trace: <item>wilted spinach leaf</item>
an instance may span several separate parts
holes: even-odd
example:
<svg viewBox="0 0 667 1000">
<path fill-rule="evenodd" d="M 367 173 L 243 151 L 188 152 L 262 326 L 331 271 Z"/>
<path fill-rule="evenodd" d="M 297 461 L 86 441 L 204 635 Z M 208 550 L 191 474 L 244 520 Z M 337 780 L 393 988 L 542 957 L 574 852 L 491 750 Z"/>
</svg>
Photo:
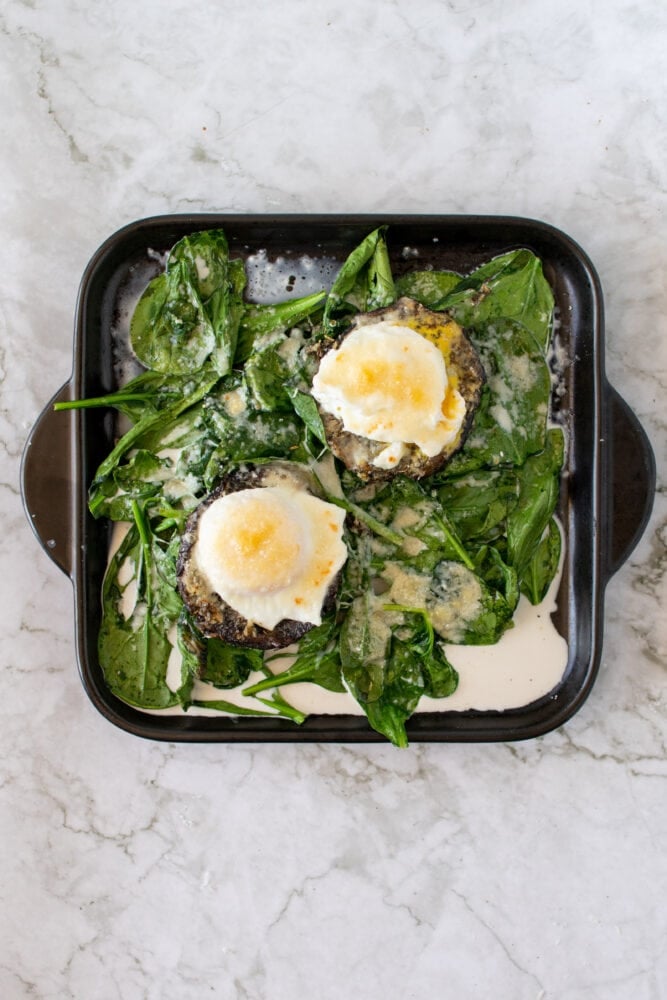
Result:
<svg viewBox="0 0 667 1000">
<path fill-rule="evenodd" d="M 519 498 L 517 504 L 508 517 L 507 532 L 507 558 L 522 580 L 554 512 L 559 497 L 559 478 L 563 460 L 564 442 L 562 431 L 558 428 L 551 428 L 548 433 L 544 450 L 528 459 L 519 474 Z"/>
<path fill-rule="evenodd" d="M 534 550 L 531 558 L 523 572 L 521 582 L 521 589 L 533 605 L 537 605 L 543 600 L 558 570 L 560 560 L 562 543 L 560 529 L 556 520 L 552 518 L 549 523 L 546 532 Z"/>
<path fill-rule="evenodd" d="M 383 603 L 381 599 L 367 593 L 359 597 L 352 605 L 342 626 L 340 643 L 343 679 L 348 689 L 363 709 L 372 727 L 400 747 L 407 746 L 406 723 L 424 694 L 437 698 L 449 696 L 456 689 L 458 676 L 446 657 L 440 643 L 435 641 L 433 629 L 425 610 Z"/>
<path fill-rule="evenodd" d="M 493 540 L 503 533 L 505 520 L 518 499 L 518 485 L 515 469 L 500 469 L 494 470 L 480 469 L 465 476 L 448 480 L 437 489 L 437 496 L 463 542 L 473 538 L 476 542 Z"/>
<path fill-rule="evenodd" d="M 113 492 L 109 487 L 108 480 L 125 455 L 133 448 L 138 447 L 155 451 L 151 444 L 164 440 L 168 433 L 178 422 L 182 414 L 195 405 L 214 387 L 218 380 L 217 376 L 212 377 L 209 371 L 204 370 L 198 379 L 191 379 L 189 383 L 189 391 L 187 395 L 179 398 L 157 411 L 152 408 L 136 422 L 132 428 L 124 434 L 97 470 L 89 491 L 89 507 L 94 516 L 99 517 Z"/>
<path fill-rule="evenodd" d="M 263 665 L 263 657 L 261 651 L 227 644 L 217 638 L 209 638 L 204 641 L 205 649 L 204 661 L 199 679 L 220 688 L 235 688 L 246 681 L 250 673 L 261 670 Z"/>
<path fill-rule="evenodd" d="M 456 559 L 472 567 L 472 562 L 438 498 L 428 494 L 420 484 L 404 476 L 398 476 L 390 480 L 369 505 L 370 512 L 393 533 L 396 547 L 391 557 L 418 571 L 430 571 L 444 558 Z M 388 540 L 392 540 L 391 536 L 384 535 Z"/>
<path fill-rule="evenodd" d="M 386 255 L 386 248 L 382 249 L 386 227 L 382 226 L 373 231 L 356 247 L 350 253 L 342 265 L 326 299 L 322 324 L 322 333 L 326 336 L 332 335 L 335 327 L 334 318 L 339 309 L 344 312 L 368 310 L 369 291 L 368 261 L 373 261 L 373 276 L 374 284 L 372 301 L 385 300 L 391 286 L 388 271 L 388 259 Z"/>
<path fill-rule="evenodd" d="M 542 351 L 545 352 L 549 341 L 554 300 L 550 286 L 544 277 L 541 262 L 532 252 L 526 249 L 520 249 L 501 255 L 482 265 L 448 291 L 436 307 L 450 312 L 462 326 L 475 328 L 502 318 L 516 320 L 531 331 Z"/>
<path fill-rule="evenodd" d="M 431 592 L 427 597 L 426 610 L 430 616 L 436 631 L 445 641 L 455 644 L 480 645 L 495 644 L 511 622 L 513 609 L 503 593 L 490 586 L 475 572 L 462 564 L 446 560 L 436 566 L 431 585 Z"/>
<path fill-rule="evenodd" d="M 63 401 L 54 404 L 54 411 L 60 411 L 77 409 L 114 408 L 135 422 L 150 412 L 154 413 L 183 394 L 183 385 L 185 377 L 151 371 L 144 371 L 117 391 L 99 396 L 82 399 Z"/>
<path fill-rule="evenodd" d="M 474 561 L 475 571 L 485 584 L 502 595 L 509 608 L 513 612 L 519 600 L 519 585 L 518 576 L 515 569 L 506 563 L 498 546 L 484 544 L 474 552 Z"/>
<path fill-rule="evenodd" d="M 299 725 L 305 721 L 306 715 L 284 701 L 275 697 L 269 700 L 257 699 L 259 703 L 269 706 L 271 710 L 267 711 L 254 707 L 250 698 L 247 706 L 221 699 L 194 699 L 190 702 L 192 706 L 241 717 L 285 718 Z"/>
<path fill-rule="evenodd" d="M 405 724 L 415 710 L 425 690 L 423 673 L 418 659 L 407 646 L 399 640 L 394 640 L 386 666 L 384 687 L 380 696 L 373 701 L 361 703 L 369 722 L 373 729 L 384 735 L 395 745 L 403 748 L 408 746 L 408 740 Z"/>
<path fill-rule="evenodd" d="M 204 472 L 213 449 L 213 443 L 210 439 L 202 404 L 196 402 L 183 412 L 179 412 L 182 405 L 181 401 L 155 414 L 153 419 L 139 422 L 121 441 L 117 447 L 118 461 L 102 475 L 102 466 L 98 471 L 89 494 L 89 507 L 96 517 L 106 516 L 114 520 L 131 520 L 131 506 L 134 499 L 149 503 L 151 513 L 167 501 L 182 509 L 194 506 L 194 499 L 202 490 Z M 121 449 L 121 445 L 127 444 L 128 435 L 133 439 L 127 449 Z"/>
<path fill-rule="evenodd" d="M 303 351 L 303 344 L 300 333 L 297 329 L 290 335 L 279 335 L 263 342 L 261 346 L 251 354 L 244 367 L 243 378 L 251 403 L 255 408 L 268 411 L 292 410 L 295 391 L 308 388 L 310 380 L 306 374 L 308 364 Z M 308 393 L 302 392 L 311 401 L 314 407 L 316 403 Z"/>
<path fill-rule="evenodd" d="M 239 324 L 243 310 L 242 294 L 245 284 L 245 271 L 242 262 L 229 262 L 227 240 L 222 230 L 211 230 L 184 237 L 169 252 L 165 271 L 151 281 L 135 308 L 130 325 L 130 335 L 133 352 L 146 367 L 160 372 L 173 373 L 198 371 L 209 359 L 216 373 L 223 376 L 230 369 L 236 348 Z"/>
<path fill-rule="evenodd" d="M 240 323 L 235 361 L 237 365 L 244 363 L 257 347 L 259 341 L 268 335 L 276 333 L 282 333 L 297 326 L 320 309 L 327 293 L 323 291 L 275 304 L 247 304 Z"/>
<path fill-rule="evenodd" d="M 368 593 L 357 598 L 351 606 L 341 629 L 340 646 L 343 679 L 347 688 L 363 709 L 372 727 L 385 735 L 397 746 L 406 746 L 405 721 L 414 710 L 424 690 L 423 679 L 413 657 L 402 653 L 400 647 L 391 660 L 392 634 L 387 613 L 382 611 L 375 597 Z"/>
<path fill-rule="evenodd" d="M 178 690 L 172 690 L 167 683 L 167 672 L 172 649 L 171 635 L 183 607 L 171 581 L 171 568 L 168 564 L 169 557 L 159 540 L 154 536 L 139 504 L 134 504 L 134 523 L 111 561 L 103 585 L 103 613 L 98 646 L 100 662 L 106 681 L 113 693 L 129 704 L 145 708 L 163 708 L 188 702 L 193 679 L 184 661 Z"/>
<path fill-rule="evenodd" d="M 385 238 L 382 234 L 377 241 L 368 266 L 368 290 L 364 310 L 369 311 L 385 307 L 393 303 L 397 297 Z"/>
<path fill-rule="evenodd" d="M 520 466 L 530 454 L 540 451 L 544 445 L 551 383 L 549 370 L 541 349 L 528 329 L 515 321 L 501 320 L 477 330 L 473 338 L 488 379 L 468 437 L 462 450 L 456 454 L 438 476 L 439 481 L 482 467 L 491 468 L 504 465 Z"/>
<path fill-rule="evenodd" d="M 211 454 L 204 477 L 208 489 L 228 466 L 241 462 L 274 458 L 278 460 L 293 456 L 302 444 L 303 426 L 291 409 L 289 413 L 245 410 L 242 414 L 231 414 L 220 401 L 210 399 L 207 409 L 207 419 L 216 444 Z"/>
<path fill-rule="evenodd" d="M 273 343 L 253 353 L 246 362 L 243 377 L 253 405 L 258 409 L 267 411 L 282 410 L 290 411 L 291 405 L 286 385 L 291 374 L 288 364 L 279 352 L 279 344 Z"/>
<path fill-rule="evenodd" d="M 384 687 L 384 674 L 391 638 L 391 631 L 384 615 L 378 612 L 377 600 L 372 593 L 367 592 L 358 597 L 352 604 L 342 625 L 340 637 L 340 652 L 342 664 L 342 676 L 349 690 L 360 703 L 377 700 Z"/>
<path fill-rule="evenodd" d="M 97 516 L 105 516 L 115 521 L 132 521 L 132 503 L 139 501 L 145 506 L 149 500 L 161 496 L 166 472 L 170 464 L 170 460 L 160 458 L 148 451 L 140 449 L 135 452 L 127 463 L 116 468 L 110 476 L 97 487 L 95 508 Z"/>
<path fill-rule="evenodd" d="M 287 669 L 276 673 L 244 690 L 244 694 L 253 695 L 265 690 L 302 682 L 314 683 L 328 690 L 341 693 L 345 691 L 341 678 L 341 664 L 340 655 L 337 645 L 338 625 L 334 617 L 316 626 L 301 639 L 293 662 Z M 276 660 L 285 655 L 277 653 Z"/>
<path fill-rule="evenodd" d="M 288 394 L 294 410 L 298 416 L 303 422 L 308 431 L 314 436 L 321 445 L 326 445 L 326 436 L 322 420 L 316 403 L 312 396 L 292 386 L 288 386 Z"/>
<path fill-rule="evenodd" d="M 413 271 L 400 276 L 395 283 L 395 291 L 397 296 L 407 296 L 432 309 L 438 308 L 444 297 L 462 281 L 461 275 L 450 271 Z"/>
<path fill-rule="evenodd" d="M 458 676 L 456 671 L 447 659 L 441 642 L 436 640 L 433 626 L 425 609 L 405 607 L 398 605 L 385 605 L 385 610 L 402 612 L 404 622 L 393 627 L 392 654 L 399 653 L 402 658 L 409 656 L 415 657 L 422 672 L 424 684 L 424 694 L 433 698 L 449 697 L 456 689 L 458 684 Z"/>
</svg>

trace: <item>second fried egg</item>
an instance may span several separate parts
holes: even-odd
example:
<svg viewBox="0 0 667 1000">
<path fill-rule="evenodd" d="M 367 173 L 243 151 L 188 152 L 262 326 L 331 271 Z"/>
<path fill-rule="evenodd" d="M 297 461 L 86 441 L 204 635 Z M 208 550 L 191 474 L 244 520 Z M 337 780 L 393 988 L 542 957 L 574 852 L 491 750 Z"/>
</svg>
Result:
<svg viewBox="0 0 667 1000">
<path fill-rule="evenodd" d="M 443 354 L 436 345 L 414 329 L 391 320 L 380 321 L 354 328 L 342 341 L 340 347 L 325 354 L 313 381 L 312 392 L 320 407 L 338 418 L 347 432 L 395 447 L 404 444 L 416 445 L 427 457 L 435 456 L 457 437 L 466 415 L 466 403 L 448 374 Z"/>
</svg>

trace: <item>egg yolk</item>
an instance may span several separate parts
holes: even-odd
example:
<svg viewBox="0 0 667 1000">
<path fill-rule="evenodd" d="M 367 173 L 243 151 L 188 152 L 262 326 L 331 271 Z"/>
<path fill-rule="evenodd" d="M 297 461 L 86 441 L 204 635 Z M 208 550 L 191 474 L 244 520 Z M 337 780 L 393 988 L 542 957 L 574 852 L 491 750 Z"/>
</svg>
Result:
<svg viewBox="0 0 667 1000">
<path fill-rule="evenodd" d="M 212 537 L 202 537 L 202 545 L 212 551 L 213 558 L 223 567 L 227 583 L 240 591 L 266 593 L 283 589 L 289 585 L 301 569 L 304 553 L 304 541 L 296 514 L 283 499 L 262 490 L 254 496 L 231 494 L 226 498 L 224 530 L 218 530 L 215 523 L 202 521 L 203 530 L 210 524 Z"/>
<path fill-rule="evenodd" d="M 347 379 L 346 388 L 349 399 L 362 400 L 371 394 L 382 393 L 387 405 L 407 406 L 421 409 L 429 403 L 429 397 L 422 385 L 416 383 L 410 371 L 404 367 L 399 367 L 394 360 L 375 358 L 371 361 L 361 362 L 356 370 L 351 372 Z M 338 351 L 336 361 L 345 363 L 347 359 Z"/>
</svg>

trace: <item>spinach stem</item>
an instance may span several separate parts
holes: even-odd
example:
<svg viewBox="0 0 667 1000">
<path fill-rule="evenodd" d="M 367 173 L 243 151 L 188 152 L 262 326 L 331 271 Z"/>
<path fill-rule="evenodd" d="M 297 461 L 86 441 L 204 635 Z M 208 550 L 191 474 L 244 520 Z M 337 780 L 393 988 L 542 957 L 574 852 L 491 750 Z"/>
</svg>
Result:
<svg viewBox="0 0 667 1000">
<path fill-rule="evenodd" d="M 292 720 L 297 724 L 303 723 L 306 718 L 305 714 L 291 705 L 276 691 L 271 699 L 257 698 L 255 699 L 268 707 L 276 708 L 280 714 Z"/>
<path fill-rule="evenodd" d="M 150 536 L 143 508 L 136 499 L 132 499 L 131 503 L 132 511 L 139 535 L 142 555 L 141 563 L 137 577 L 138 585 L 142 574 L 144 578 L 144 586 L 145 598 L 148 609 L 150 610 L 152 602 L 152 591 L 150 575 Z"/>
<path fill-rule="evenodd" d="M 69 410 L 100 407 L 115 406 L 119 403 L 132 402 L 136 401 L 139 402 L 150 400 L 153 394 L 149 393 L 126 393 L 118 392 L 112 394 L 60 402 L 54 404 L 54 411 L 65 411 Z"/>
<path fill-rule="evenodd" d="M 449 542 L 454 549 L 462 563 L 469 569 L 474 571 L 475 567 L 474 563 L 466 551 L 461 542 L 445 520 L 439 516 L 437 519 L 445 534 Z"/>
<path fill-rule="evenodd" d="M 273 711 L 264 711 L 253 708 L 246 708 L 225 700 L 217 699 L 209 700 L 193 699 L 190 705 L 228 713 L 233 715 L 263 717 L 273 718 L 280 717 L 282 713 L 277 706 L 267 701 L 262 703 L 274 709 Z M 299 721 L 304 721 L 302 717 Z M 287 717 L 292 718 L 289 714 Z"/>
<path fill-rule="evenodd" d="M 391 529 L 361 507 L 348 499 L 343 499 L 324 491 L 328 502 L 329 502 L 347 511 L 352 514 L 359 520 L 367 525 L 374 533 L 396 545 L 402 545 L 405 539 L 404 535 Z"/>
</svg>

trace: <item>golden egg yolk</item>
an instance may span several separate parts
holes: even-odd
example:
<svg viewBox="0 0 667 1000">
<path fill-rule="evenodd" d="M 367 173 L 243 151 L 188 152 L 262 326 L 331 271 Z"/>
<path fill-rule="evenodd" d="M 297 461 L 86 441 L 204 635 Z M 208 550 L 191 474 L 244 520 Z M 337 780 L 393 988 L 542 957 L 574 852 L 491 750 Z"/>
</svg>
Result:
<svg viewBox="0 0 667 1000">
<path fill-rule="evenodd" d="M 406 406 L 417 409 L 421 409 L 428 404 L 428 398 L 422 386 L 416 382 L 407 368 L 397 366 L 394 361 L 388 361 L 384 359 L 373 359 L 371 363 L 363 361 L 348 379 L 348 391 L 350 399 L 364 399 L 373 393 L 382 392 L 386 403 L 390 402 L 399 407 Z"/>
<path fill-rule="evenodd" d="M 243 503 L 229 503 L 224 522 L 224 530 L 219 531 L 214 542 L 226 580 L 241 591 L 270 592 L 286 588 L 298 573 L 302 564 L 303 546 L 298 520 L 286 504 L 264 491 L 253 498 L 244 497 Z"/>
</svg>

